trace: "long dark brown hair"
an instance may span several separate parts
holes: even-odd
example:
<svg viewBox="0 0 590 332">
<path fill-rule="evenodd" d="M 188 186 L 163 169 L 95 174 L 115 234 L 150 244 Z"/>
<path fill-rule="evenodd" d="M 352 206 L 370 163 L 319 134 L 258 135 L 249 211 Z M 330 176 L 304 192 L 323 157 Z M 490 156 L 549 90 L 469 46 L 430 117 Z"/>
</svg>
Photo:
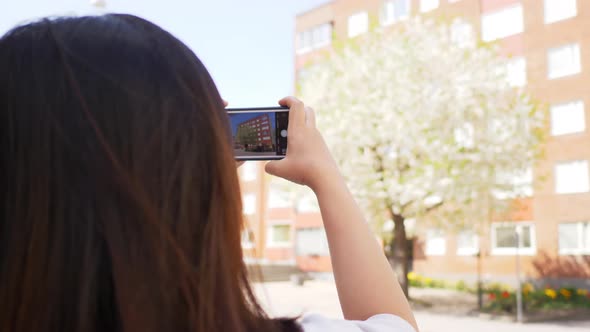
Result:
<svg viewBox="0 0 590 332">
<path fill-rule="evenodd" d="M 228 120 L 219 94 L 208 72 L 192 51 L 171 35 L 148 21 L 129 15 L 107 15 L 95 17 L 46 19 L 15 28 L 0 39 L 0 292 L 0 331 L 159 331 L 298 331 L 298 326 L 292 319 L 272 320 L 267 317 L 256 300 L 249 284 L 240 243 L 242 220 L 239 187 L 230 141 Z"/>
</svg>

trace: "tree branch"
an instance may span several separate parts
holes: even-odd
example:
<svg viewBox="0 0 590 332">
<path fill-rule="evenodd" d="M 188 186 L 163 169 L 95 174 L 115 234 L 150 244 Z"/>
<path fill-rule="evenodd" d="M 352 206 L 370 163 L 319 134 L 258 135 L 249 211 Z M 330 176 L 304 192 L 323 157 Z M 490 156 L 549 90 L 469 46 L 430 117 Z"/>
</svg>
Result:
<svg viewBox="0 0 590 332">
<path fill-rule="evenodd" d="M 428 214 L 429 213 L 430 213 L 439 208 L 443 205 L 444 205 L 444 201 L 441 200 L 441 202 L 434 204 L 436 205 L 431 206 L 428 208 L 427 208 L 425 212 Z"/>
</svg>

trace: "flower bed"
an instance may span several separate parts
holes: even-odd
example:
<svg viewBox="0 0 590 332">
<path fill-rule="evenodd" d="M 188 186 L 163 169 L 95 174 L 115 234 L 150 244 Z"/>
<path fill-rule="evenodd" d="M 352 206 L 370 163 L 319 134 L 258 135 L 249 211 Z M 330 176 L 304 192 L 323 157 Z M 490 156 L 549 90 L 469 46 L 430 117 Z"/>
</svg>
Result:
<svg viewBox="0 0 590 332">
<path fill-rule="evenodd" d="M 588 290 L 571 288 L 566 287 L 557 289 L 547 286 L 541 289 L 537 289 L 531 284 L 525 283 L 522 288 L 523 310 L 528 311 L 555 309 L 563 309 L 586 308 L 590 309 L 590 294 Z M 484 288 L 487 295 L 487 300 L 483 309 L 486 311 L 498 313 L 514 313 L 516 309 L 516 291 L 508 287 L 496 285 L 491 285 Z"/>
<path fill-rule="evenodd" d="M 541 288 L 535 288 L 531 283 L 525 283 L 522 287 L 523 310 L 527 314 L 552 311 L 553 312 L 560 312 L 560 315 L 565 315 L 569 311 L 573 312 L 586 311 L 590 312 L 590 291 L 586 289 L 578 289 L 569 287 L 555 288 L 548 286 Z M 493 314 L 502 315 L 513 315 L 516 311 L 516 291 L 509 285 L 497 283 L 490 283 L 483 286 L 483 290 L 485 297 L 482 311 Z M 421 276 L 411 271 L 408 275 L 409 286 L 419 288 L 438 288 L 453 289 L 473 293 L 478 292 L 473 286 L 461 281 L 453 283 Z"/>
</svg>

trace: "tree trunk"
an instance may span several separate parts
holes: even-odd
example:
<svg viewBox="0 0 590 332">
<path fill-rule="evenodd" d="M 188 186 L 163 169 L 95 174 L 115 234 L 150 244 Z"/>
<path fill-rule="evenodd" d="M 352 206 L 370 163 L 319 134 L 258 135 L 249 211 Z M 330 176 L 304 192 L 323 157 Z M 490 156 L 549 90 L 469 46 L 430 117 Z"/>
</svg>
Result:
<svg viewBox="0 0 590 332">
<path fill-rule="evenodd" d="M 392 262 L 392 266 L 397 276 L 405 295 L 409 298 L 407 273 L 408 274 L 410 248 L 408 245 L 408 241 L 404 222 L 405 218 L 403 216 L 396 214 L 392 215 L 395 226 L 393 230 L 393 240 L 391 244 L 390 250 Z"/>
</svg>

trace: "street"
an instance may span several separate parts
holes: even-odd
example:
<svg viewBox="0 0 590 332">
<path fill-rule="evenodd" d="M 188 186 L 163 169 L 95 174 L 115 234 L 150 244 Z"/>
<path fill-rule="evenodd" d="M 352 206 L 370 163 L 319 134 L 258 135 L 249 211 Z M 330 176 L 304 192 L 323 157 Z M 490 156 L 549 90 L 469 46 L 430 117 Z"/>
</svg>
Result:
<svg viewBox="0 0 590 332">
<path fill-rule="evenodd" d="M 307 281 L 303 287 L 295 286 L 289 282 L 255 283 L 255 290 L 261 302 L 271 316 L 295 316 L 307 313 L 317 313 L 334 318 L 342 318 L 335 286 L 332 282 L 322 281 Z M 590 332 L 590 320 L 582 321 L 533 323 L 519 324 L 501 321 L 494 321 L 454 314 L 436 314 L 423 311 L 416 311 L 416 316 L 421 332 L 438 332 L 442 331 L 465 332 L 499 332 L 550 332 L 558 331 L 569 332 Z"/>
</svg>

